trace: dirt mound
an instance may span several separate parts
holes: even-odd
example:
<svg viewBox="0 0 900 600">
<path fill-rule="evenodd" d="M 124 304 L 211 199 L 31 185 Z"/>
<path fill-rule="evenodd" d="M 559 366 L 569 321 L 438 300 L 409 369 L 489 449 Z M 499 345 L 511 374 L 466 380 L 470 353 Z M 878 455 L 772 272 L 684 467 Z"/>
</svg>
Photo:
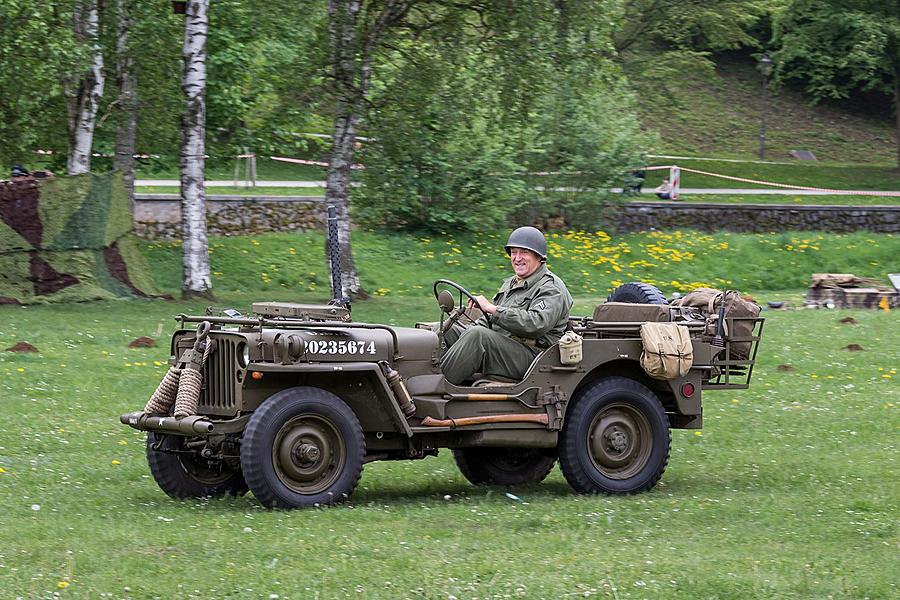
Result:
<svg viewBox="0 0 900 600">
<path fill-rule="evenodd" d="M 795 370 L 796 369 L 792 366 L 787 364 L 782 364 L 777 366 L 777 371 L 780 372 L 794 372 Z"/>
<path fill-rule="evenodd" d="M 839 323 L 843 324 L 847 324 L 854 325 L 858 324 L 858 321 L 852 317 L 848 316 L 839 320 Z"/>
<path fill-rule="evenodd" d="M 146 336 L 142 336 L 135 339 L 129 344 L 128 348 L 151 348 L 156 346 L 156 340 Z"/>
<path fill-rule="evenodd" d="M 19 352 L 34 353 L 38 353 L 39 351 L 36 347 L 31 344 L 27 342 L 18 342 L 11 347 L 7 348 L 6 351 L 11 352 Z"/>
<path fill-rule="evenodd" d="M 864 351 L 863 347 L 859 345 L 854 343 L 855 344 L 849 344 L 846 346 L 841 349 L 844 350 L 853 352 Z"/>
</svg>

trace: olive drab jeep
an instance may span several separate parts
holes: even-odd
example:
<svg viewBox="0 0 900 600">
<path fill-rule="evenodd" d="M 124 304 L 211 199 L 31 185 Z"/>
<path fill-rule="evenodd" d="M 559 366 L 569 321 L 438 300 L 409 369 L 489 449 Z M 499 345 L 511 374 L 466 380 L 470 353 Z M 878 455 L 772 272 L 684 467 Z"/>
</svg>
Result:
<svg viewBox="0 0 900 600">
<path fill-rule="evenodd" d="M 480 373 L 462 385 L 451 385 L 440 373 L 444 331 L 473 317 L 467 304 L 472 295 L 460 284 L 441 279 L 433 285 L 441 321 L 402 327 L 353 321 L 345 303 L 314 305 L 269 302 L 254 304 L 250 316 L 236 313 L 178 316 L 181 325 L 171 340 L 171 367 L 144 410 L 120 416 L 123 423 L 147 433 L 147 455 L 151 473 L 161 489 L 172 497 L 206 497 L 251 492 L 264 506 L 290 508 L 339 503 L 353 495 L 365 463 L 378 460 L 422 459 L 449 448 L 462 474 L 474 485 L 534 484 L 543 481 L 558 460 L 566 480 L 576 492 L 619 494 L 647 491 L 661 479 L 670 454 L 670 429 L 700 429 L 703 392 L 748 388 L 764 321 L 757 316 L 729 316 L 723 301 L 710 312 L 670 305 L 657 289 L 642 283 L 623 284 L 589 316 L 571 316 L 564 340 L 538 353 L 522 379 L 515 382 Z M 670 372 L 648 374 L 641 360 L 655 354 L 656 364 L 674 364 Z M 645 323 L 664 324 L 661 343 L 647 337 Z M 688 340 L 687 348 L 668 350 L 663 341 Z M 680 336 L 667 336 L 665 327 L 679 328 Z M 748 352 L 735 353 L 738 344 Z"/>
</svg>

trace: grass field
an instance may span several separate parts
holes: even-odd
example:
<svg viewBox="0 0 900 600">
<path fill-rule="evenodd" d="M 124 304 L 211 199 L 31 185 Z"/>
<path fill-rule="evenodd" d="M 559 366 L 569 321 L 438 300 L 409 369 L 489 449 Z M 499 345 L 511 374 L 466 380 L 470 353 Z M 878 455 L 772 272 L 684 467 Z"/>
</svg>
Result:
<svg viewBox="0 0 900 600">
<path fill-rule="evenodd" d="M 767 234 L 707 234 L 688 231 L 652 232 L 611 237 L 603 231 L 573 231 L 549 235 L 549 267 L 563 277 L 574 295 L 603 296 L 624 281 L 640 280 L 655 284 L 668 294 L 703 285 L 770 292 L 807 286 L 813 272 L 846 272 L 887 281 L 885 273 L 898 271 L 899 237 L 864 233 L 822 234 L 811 232 Z M 507 233 L 494 232 L 464 236 L 418 236 L 355 230 L 353 236 L 354 255 L 365 288 L 377 297 L 430 297 L 432 280 L 448 276 L 457 280 L 475 293 L 492 294 L 510 267 L 502 249 Z M 213 288 L 219 292 L 302 293 L 328 293 L 330 284 L 324 256 L 324 239 L 320 233 L 272 234 L 251 237 L 215 238 L 210 241 Z M 145 251 L 157 282 L 166 290 L 180 290 L 180 242 L 147 243 Z"/>
<path fill-rule="evenodd" d="M 878 598 L 897 598 L 898 484 L 896 471 L 900 350 L 896 342 L 900 311 L 770 311 L 754 385 L 746 391 L 705 396 L 705 429 L 700 432 L 674 431 L 671 463 L 660 484 L 652 492 L 630 497 L 574 496 L 557 469 L 543 485 L 515 490 L 519 500 L 508 499 L 503 489 L 470 487 L 445 453 L 425 461 L 369 464 L 351 504 L 331 509 L 288 512 L 263 510 L 251 496 L 210 501 L 172 501 L 149 479 L 141 434 L 118 423 L 117 414 L 141 407 L 164 373 L 174 313 L 201 311 L 199 303 L 125 301 L 66 306 L 0 307 L 0 347 L 27 340 L 41 350 L 39 354 L 0 353 L 0 400 L 4 417 L 0 423 L 0 596 L 11 598 L 339 598 Z M 407 323 L 437 314 L 428 298 L 389 295 L 355 305 L 356 319 Z M 130 350 L 126 344 L 141 334 L 161 340 L 161 348 Z M 222 291 L 219 304 L 241 306 L 261 297 Z M 274 290 L 270 297 L 312 301 L 319 296 Z M 587 313 L 598 298 L 581 295 L 574 312 Z M 861 344 L 865 352 L 843 351 L 851 343 Z M 843 316 L 855 317 L 857 325 L 839 324 Z"/>
<path fill-rule="evenodd" d="M 208 186 L 205 189 L 207 195 L 214 195 L 219 194 L 251 196 L 260 195 L 301 196 L 324 196 L 324 188 L 279 187 L 259 186 L 254 188 L 227 186 L 228 187 Z M 136 188 L 136 193 L 173 194 L 179 194 L 179 188 L 171 186 L 141 186 Z"/>
<path fill-rule="evenodd" d="M 667 82 L 672 88 L 663 101 L 646 103 L 642 112 L 644 125 L 660 132 L 662 141 L 657 153 L 749 159 L 757 158 L 762 102 L 761 77 L 752 60 L 742 57 L 729 58 L 721 55 L 716 57 L 716 76 L 712 81 L 687 75 Z M 790 161 L 789 150 L 804 149 L 813 151 L 819 160 L 849 163 L 875 163 L 894 164 L 897 156 L 896 133 L 890 112 L 883 109 L 891 104 L 886 97 L 881 105 L 854 103 L 812 105 L 800 91 L 789 87 L 778 90 L 771 87 L 766 112 L 767 160 Z"/>
<path fill-rule="evenodd" d="M 808 206 L 814 205 L 837 206 L 897 206 L 900 201 L 899 197 L 877 196 L 843 195 L 764 195 L 748 194 L 744 195 L 736 194 L 700 194 L 682 193 L 679 197 L 679 201 L 691 203 L 742 204 L 768 204 Z M 629 200 L 659 201 L 653 193 L 645 193 L 640 196 L 629 197 Z"/>
</svg>

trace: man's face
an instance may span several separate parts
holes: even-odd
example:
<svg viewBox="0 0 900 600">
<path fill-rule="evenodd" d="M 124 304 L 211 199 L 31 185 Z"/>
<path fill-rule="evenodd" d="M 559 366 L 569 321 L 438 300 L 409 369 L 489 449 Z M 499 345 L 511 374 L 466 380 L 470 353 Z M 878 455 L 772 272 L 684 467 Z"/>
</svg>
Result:
<svg viewBox="0 0 900 600">
<path fill-rule="evenodd" d="M 512 247 L 510 250 L 510 258 L 512 267 L 516 275 L 520 279 L 524 279 L 530 276 L 540 267 L 541 263 L 540 256 L 530 250 L 522 248 Z"/>
</svg>

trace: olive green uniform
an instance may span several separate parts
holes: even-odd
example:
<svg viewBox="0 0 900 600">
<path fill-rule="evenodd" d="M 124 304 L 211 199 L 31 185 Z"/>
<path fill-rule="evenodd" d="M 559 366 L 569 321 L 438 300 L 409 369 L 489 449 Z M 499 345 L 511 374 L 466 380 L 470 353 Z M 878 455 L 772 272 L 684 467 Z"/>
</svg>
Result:
<svg viewBox="0 0 900 600">
<path fill-rule="evenodd" d="M 445 339 L 449 347 L 441 362 L 443 373 L 449 382 L 459 385 L 478 371 L 486 375 L 497 375 L 517 380 L 522 378 L 536 355 L 544 349 L 558 342 L 565 330 L 573 300 L 562 280 L 542 265 L 528 278 L 521 280 L 514 276 L 506 280 L 492 300 L 498 311 L 488 320 L 480 318 L 475 325 L 467 328 L 456 326 L 446 333 Z"/>
</svg>

